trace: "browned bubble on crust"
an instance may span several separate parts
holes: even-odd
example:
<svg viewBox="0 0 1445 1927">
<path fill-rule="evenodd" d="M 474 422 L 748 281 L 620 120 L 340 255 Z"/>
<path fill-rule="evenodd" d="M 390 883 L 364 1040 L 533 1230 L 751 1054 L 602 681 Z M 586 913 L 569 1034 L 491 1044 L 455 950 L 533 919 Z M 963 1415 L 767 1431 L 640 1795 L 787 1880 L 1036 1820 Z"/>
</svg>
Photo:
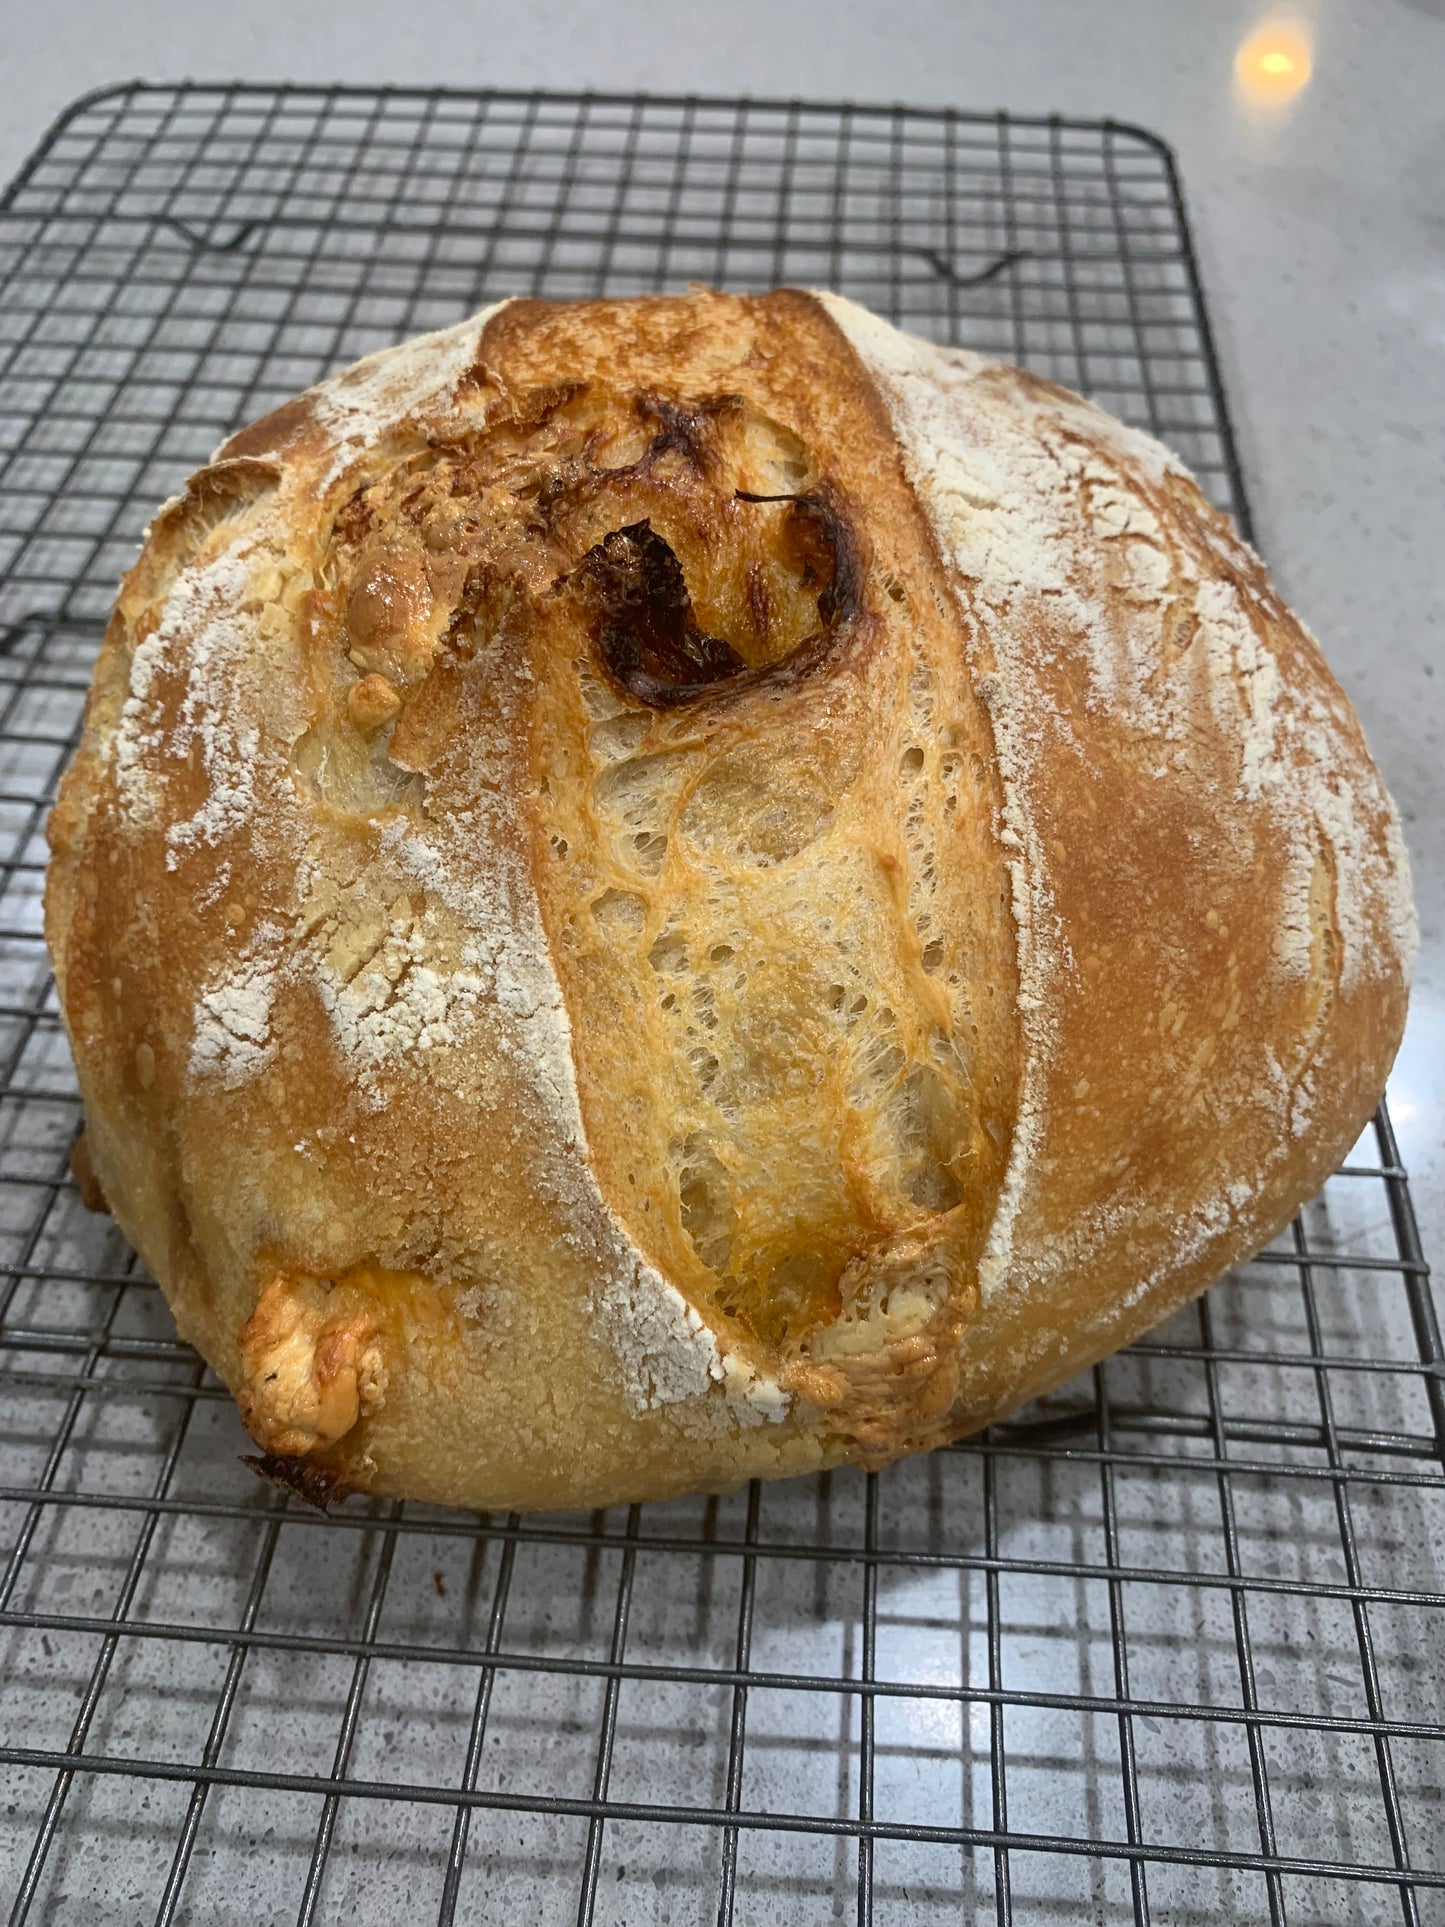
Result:
<svg viewBox="0 0 1445 1927">
<path fill-rule="evenodd" d="M 767 594 L 756 571 L 749 578 L 744 653 L 726 638 L 702 630 L 677 556 L 647 519 L 607 534 L 556 587 L 580 599 L 601 666 L 618 691 L 654 709 L 676 708 L 711 693 L 721 683 L 755 688 L 773 672 L 791 666 L 795 673 L 820 661 L 823 645 L 857 613 L 857 546 L 840 511 L 820 493 L 768 495 L 736 490 L 737 503 L 775 507 L 774 525 L 765 538 L 778 564 L 796 577 L 807 634 L 779 635 Z M 808 626 L 805 605 L 811 599 L 817 620 Z"/>
</svg>

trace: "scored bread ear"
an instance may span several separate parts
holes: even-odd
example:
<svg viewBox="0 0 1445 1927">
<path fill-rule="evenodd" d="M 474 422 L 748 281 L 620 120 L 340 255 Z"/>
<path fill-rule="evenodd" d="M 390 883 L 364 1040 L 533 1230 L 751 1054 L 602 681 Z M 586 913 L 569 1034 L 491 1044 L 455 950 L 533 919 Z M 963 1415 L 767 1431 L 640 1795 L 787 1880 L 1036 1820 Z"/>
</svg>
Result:
<svg viewBox="0 0 1445 1927">
<path fill-rule="evenodd" d="M 142 554 L 121 587 L 121 603 L 134 620 L 147 605 L 162 601 L 178 577 L 199 559 L 210 538 L 227 524 L 238 523 L 267 500 L 281 482 L 282 470 L 272 461 L 242 457 L 217 460 L 191 475 L 182 494 L 165 502 L 148 528 Z"/>
</svg>

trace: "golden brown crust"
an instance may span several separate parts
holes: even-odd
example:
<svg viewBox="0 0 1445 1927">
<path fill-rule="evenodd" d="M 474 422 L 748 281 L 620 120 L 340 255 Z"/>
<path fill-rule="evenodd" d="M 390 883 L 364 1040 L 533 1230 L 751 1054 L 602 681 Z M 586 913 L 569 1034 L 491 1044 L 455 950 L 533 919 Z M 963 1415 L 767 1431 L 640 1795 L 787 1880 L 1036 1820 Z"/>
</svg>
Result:
<svg viewBox="0 0 1445 1927">
<path fill-rule="evenodd" d="M 985 1265 L 983 1313 L 965 1348 L 964 1381 L 951 1422 L 984 1423 L 1026 1390 L 1042 1391 L 1150 1324 L 1270 1238 L 1339 1161 L 1369 1117 L 1403 1028 L 1414 923 L 1399 825 L 1347 700 L 1259 562 L 1171 456 L 1065 391 L 973 356 L 924 348 L 838 303 L 839 318 L 890 402 L 908 472 L 947 568 L 976 685 L 989 703 L 1006 791 L 1021 923 L 1027 1075 L 1005 1203 Z"/>
<path fill-rule="evenodd" d="M 1407 905 L 1397 828 L 1346 703 L 1258 565 L 1158 448 L 1021 372 L 914 345 L 831 297 L 687 297 L 553 306 L 525 300 L 359 365 L 238 434 L 157 519 L 105 637 L 80 750 L 52 815 L 47 929 L 104 1193 L 271 1458 L 329 1483 L 486 1506 L 593 1504 L 847 1461 L 872 1464 L 976 1425 L 1149 1323 L 1262 1240 L 1317 1184 L 1369 1112 L 1403 1022 Z"/>
</svg>

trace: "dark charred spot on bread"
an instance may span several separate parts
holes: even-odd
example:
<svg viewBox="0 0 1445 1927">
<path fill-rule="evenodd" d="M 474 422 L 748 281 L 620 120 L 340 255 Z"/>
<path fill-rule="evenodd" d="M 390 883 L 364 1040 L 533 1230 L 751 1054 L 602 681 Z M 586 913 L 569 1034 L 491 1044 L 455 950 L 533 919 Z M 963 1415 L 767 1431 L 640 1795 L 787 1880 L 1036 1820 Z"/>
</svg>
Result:
<svg viewBox="0 0 1445 1927">
<path fill-rule="evenodd" d="M 829 495 L 821 491 L 796 495 L 789 501 L 783 521 L 784 552 L 792 562 L 805 589 L 817 589 L 818 614 L 826 629 L 830 632 L 858 613 L 861 584 L 861 557 L 849 524 Z"/>
<path fill-rule="evenodd" d="M 860 564 L 844 518 L 821 492 L 769 496 L 735 489 L 734 501 L 775 509 L 775 526 L 757 545 L 761 553 L 747 563 L 737 609 L 746 630 L 733 641 L 707 632 L 699 623 L 681 563 L 670 545 L 647 519 L 608 533 L 557 586 L 577 594 L 584 604 L 597 655 L 611 682 L 652 708 L 674 707 L 702 697 L 718 684 L 746 678 L 755 683 L 769 669 L 789 664 L 796 670 L 812 664 L 835 631 L 858 612 Z"/>
<path fill-rule="evenodd" d="M 315 1509 L 324 1512 L 360 1488 L 348 1482 L 340 1475 L 306 1458 L 269 1453 L 241 1455 L 241 1462 L 283 1493 L 293 1495 Z"/>
<path fill-rule="evenodd" d="M 689 701 L 713 683 L 742 673 L 748 664 L 729 643 L 700 629 L 677 556 L 646 520 L 611 533 L 589 551 L 565 581 L 587 604 L 599 655 L 611 678 L 638 700 L 655 708 Z"/>
<path fill-rule="evenodd" d="M 658 425 L 643 460 L 646 465 L 656 465 L 669 454 L 675 454 L 705 472 L 716 467 L 715 425 L 723 417 L 739 414 L 744 405 L 739 397 L 731 395 L 719 396 L 698 404 L 682 404 L 655 394 L 645 393 L 637 396 L 635 405 L 640 416 Z"/>
</svg>

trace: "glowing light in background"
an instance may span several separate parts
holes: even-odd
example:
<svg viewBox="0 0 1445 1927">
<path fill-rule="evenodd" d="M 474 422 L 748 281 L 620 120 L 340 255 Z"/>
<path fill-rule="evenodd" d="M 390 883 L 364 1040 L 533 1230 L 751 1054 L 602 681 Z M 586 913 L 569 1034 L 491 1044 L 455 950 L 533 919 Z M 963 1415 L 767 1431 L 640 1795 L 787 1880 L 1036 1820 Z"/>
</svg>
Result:
<svg viewBox="0 0 1445 1927">
<path fill-rule="evenodd" d="M 1265 20 L 1241 43 L 1235 55 L 1234 72 L 1236 94 L 1249 105 L 1280 106 L 1298 96 L 1309 82 L 1312 71 L 1312 47 L 1306 24 L 1293 17 L 1275 16 Z"/>
</svg>

